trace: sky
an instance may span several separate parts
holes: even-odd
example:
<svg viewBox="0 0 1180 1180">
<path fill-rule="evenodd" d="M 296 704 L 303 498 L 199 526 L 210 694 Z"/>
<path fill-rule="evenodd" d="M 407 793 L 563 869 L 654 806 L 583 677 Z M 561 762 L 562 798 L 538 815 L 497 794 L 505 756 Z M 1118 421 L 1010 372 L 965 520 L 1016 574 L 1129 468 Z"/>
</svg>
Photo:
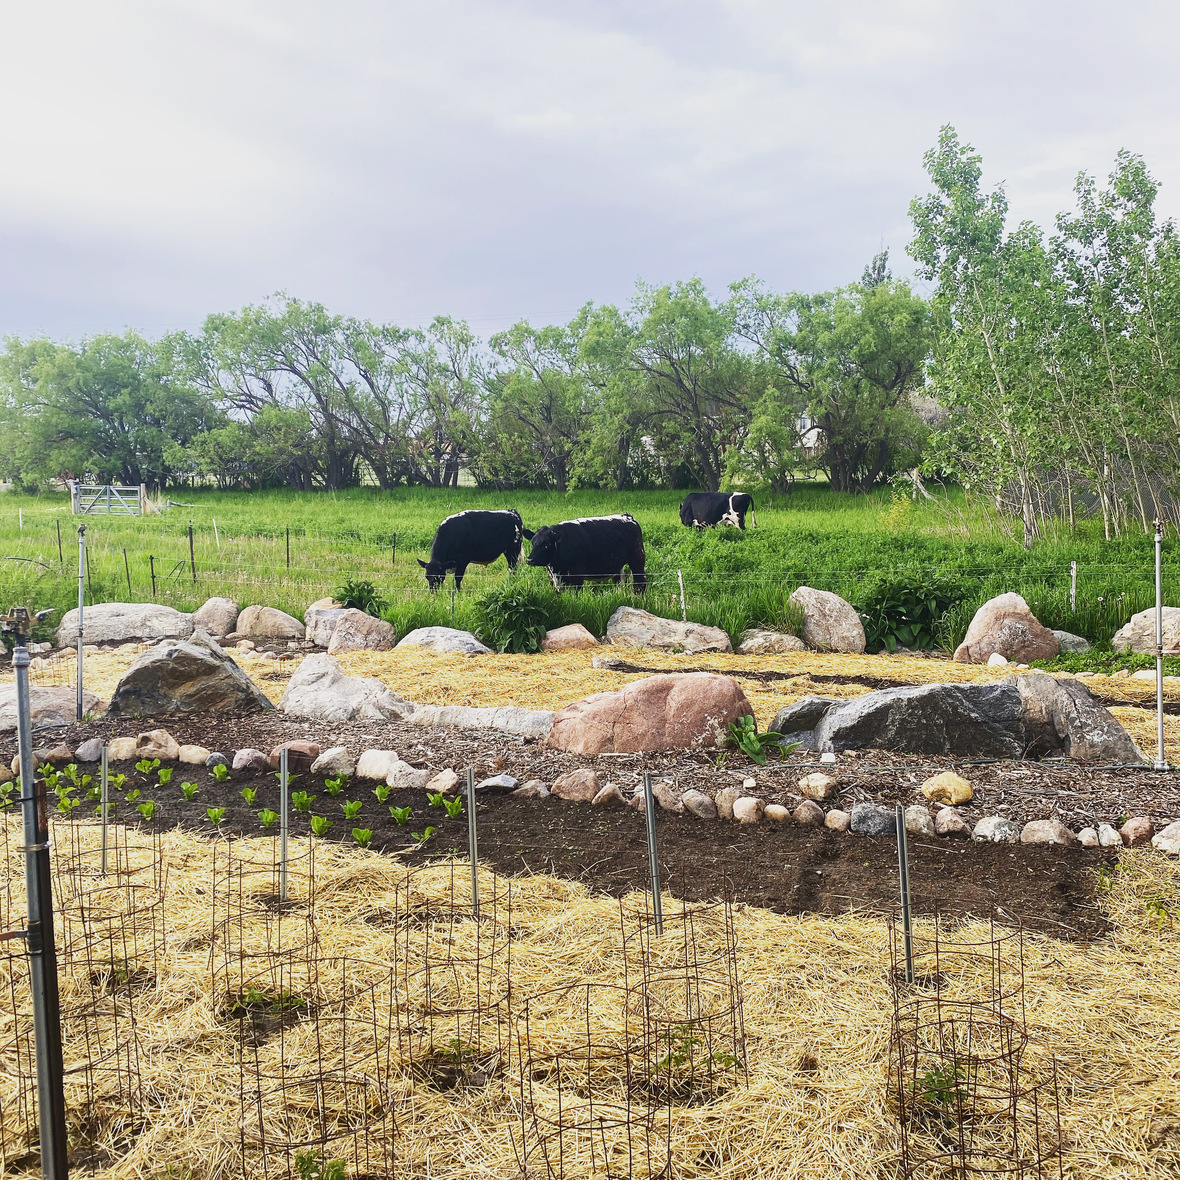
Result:
<svg viewBox="0 0 1180 1180">
<path fill-rule="evenodd" d="M 907 273 L 908 202 L 927 188 L 921 157 L 948 122 L 983 155 L 985 184 L 1005 184 L 1013 217 L 1051 225 L 1081 169 L 1105 177 L 1120 147 L 1143 155 L 1163 187 L 1157 206 L 1164 216 L 1180 215 L 1180 72 L 1174 65 L 1180 6 L 1159 2 L 879 0 L 413 0 L 193 0 L 0 0 L 0 333 L 71 339 L 133 327 L 152 338 L 282 292 L 348 315 L 415 326 L 443 313 L 466 319 L 483 336 L 525 317 L 536 324 L 567 319 L 586 301 L 626 303 L 638 279 L 661 284 L 700 275 L 714 292 L 751 273 L 778 290 L 821 290 L 853 281 L 883 245 L 897 273 Z"/>
</svg>

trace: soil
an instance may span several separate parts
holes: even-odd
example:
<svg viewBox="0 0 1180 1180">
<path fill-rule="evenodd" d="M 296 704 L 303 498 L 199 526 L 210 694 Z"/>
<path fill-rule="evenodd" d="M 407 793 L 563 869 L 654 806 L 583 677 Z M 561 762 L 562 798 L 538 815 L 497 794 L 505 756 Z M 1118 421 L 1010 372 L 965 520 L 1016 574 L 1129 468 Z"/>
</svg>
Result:
<svg viewBox="0 0 1180 1180">
<path fill-rule="evenodd" d="M 265 750 L 294 737 L 347 746 L 355 754 L 366 748 L 396 749 L 408 763 L 432 770 L 473 767 L 477 780 L 498 772 L 547 782 L 578 766 L 590 766 L 629 795 L 640 786 L 644 770 L 683 789 L 692 786 L 711 792 L 755 778 L 754 795 L 794 805 L 796 779 L 820 765 L 803 751 L 761 768 L 736 753 L 720 766 L 701 753 L 576 757 L 498 733 L 427 729 L 396 722 L 319 725 L 266 715 L 103 721 L 38 734 L 38 744 L 131 734 L 162 724 L 180 743 L 195 742 L 227 753 L 250 745 Z M 888 913 L 898 907 L 896 841 L 800 827 L 714 823 L 658 812 L 662 884 L 674 894 L 691 900 L 721 896 L 784 913 L 839 914 L 856 908 Z M 1056 814 L 1074 829 L 1127 814 L 1150 814 L 1159 824 L 1180 815 L 1180 785 L 1170 776 L 1145 770 L 1094 770 L 1064 761 L 959 763 L 871 751 L 822 767 L 839 778 L 838 796 L 828 804 L 848 808 L 862 798 L 888 805 L 918 801 L 920 784 L 937 770 L 956 769 L 975 784 L 976 800 L 961 809 L 971 822 L 985 814 L 1004 814 L 1022 822 Z M 911 890 L 915 911 L 1013 919 L 1060 937 L 1091 939 L 1106 928 L 1093 896 L 1097 867 L 1117 861 L 1117 850 L 910 839 Z M 636 811 L 487 793 L 478 802 L 479 859 L 504 873 L 549 872 L 616 895 L 649 885 L 644 817 Z M 308 814 L 292 810 L 292 833 L 310 839 L 310 813 L 333 821 L 326 838 L 352 842 L 352 828 L 370 829 L 372 848 L 413 860 L 467 853 L 467 819 L 428 806 L 423 790 L 390 790 L 384 803 L 374 796 L 375 783 L 353 779 L 334 797 L 321 777 L 304 774 L 291 787 L 316 796 Z M 157 804 L 152 821 L 141 820 L 133 803 L 119 803 L 116 818 L 163 830 L 177 824 L 212 832 L 207 808 L 225 807 L 222 833 L 260 836 L 259 810 L 278 810 L 278 786 L 274 774 L 235 772 L 222 784 L 204 767 L 177 766 L 167 787 L 125 763 L 113 768 L 129 775 L 127 787 Z M 363 806 L 356 820 L 344 819 L 342 803 L 360 800 Z M 409 822 L 397 824 L 389 807 L 411 807 Z M 10 761 L 16 745 L 10 737 L 0 744 L 0 757 Z M 182 780 L 199 785 L 191 802 L 181 794 Z M 243 788 L 256 791 L 254 804 L 244 802 Z M 429 826 L 436 830 L 426 841 L 416 840 Z"/>
</svg>

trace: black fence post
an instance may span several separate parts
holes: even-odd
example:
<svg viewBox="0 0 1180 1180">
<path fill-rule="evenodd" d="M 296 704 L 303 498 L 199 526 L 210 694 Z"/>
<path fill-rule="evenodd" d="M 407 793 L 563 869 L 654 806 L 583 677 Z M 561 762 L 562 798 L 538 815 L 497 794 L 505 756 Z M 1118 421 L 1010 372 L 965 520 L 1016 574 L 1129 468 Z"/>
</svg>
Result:
<svg viewBox="0 0 1180 1180">
<path fill-rule="evenodd" d="M 124 546 L 123 550 L 125 565 L 125 569 L 127 585 L 129 597 L 131 596 L 132 590 L 129 568 L 129 562 L 126 548 Z"/>
<path fill-rule="evenodd" d="M 64 555 L 60 520 L 57 520 L 56 522 L 58 549 L 59 547 L 59 561 L 61 568 L 64 574 Z"/>
<path fill-rule="evenodd" d="M 286 526 L 286 568 L 290 570 L 290 531 L 289 526 Z"/>
<path fill-rule="evenodd" d="M 156 576 L 154 568 L 154 556 L 149 554 L 150 573 L 151 577 L 152 593 L 153 601 L 156 597 Z"/>
<path fill-rule="evenodd" d="M 190 551 L 190 565 L 192 580 L 195 586 L 197 580 L 195 568 L 194 537 L 193 525 L 191 519 L 188 526 L 188 536 Z"/>
</svg>

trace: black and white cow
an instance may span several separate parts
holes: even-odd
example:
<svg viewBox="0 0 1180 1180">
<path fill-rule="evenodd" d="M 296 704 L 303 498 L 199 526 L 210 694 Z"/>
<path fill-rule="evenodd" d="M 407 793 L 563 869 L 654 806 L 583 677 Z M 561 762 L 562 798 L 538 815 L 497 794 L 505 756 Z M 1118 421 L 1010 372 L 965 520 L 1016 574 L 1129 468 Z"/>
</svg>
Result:
<svg viewBox="0 0 1180 1180">
<path fill-rule="evenodd" d="M 757 528 L 752 497 L 748 493 L 738 492 L 730 494 L 722 493 L 694 492 L 686 496 L 680 508 L 680 518 L 684 526 L 703 528 L 724 524 L 735 525 L 744 531 L 746 512 L 750 514 L 753 527 Z"/>
<path fill-rule="evenodd" d="M 468 510 L 447 517 L 439 525 L 432 543 L 429 562 L 417 561 L 424 570 L 431 591 L 437 591 L 443 584 L 448 571 L 453 571 L 455 590 L 459 590 L 469 564 L 490 565 L 502 555 L 506 558 L 510 569 L 515 570 L 521 556 L 524 533 L 521 515 L 515 510 Z"/>
<path fill-rule="evenodd" d="M 585 581 L 610 580 L 621 584 L 623 567 L 629 565 L 635 589 L 641 592 L 646 591 L 645 558 L 641 527 L 628 513 L 609 516 L 577 519 L 539 528 L 535 533 L 525 530 L 525 536 L 533 543 L 526 564 L 547 569 L 555 588 L 560 591 L 567 585 L 579 590 Z"/>
</svg>

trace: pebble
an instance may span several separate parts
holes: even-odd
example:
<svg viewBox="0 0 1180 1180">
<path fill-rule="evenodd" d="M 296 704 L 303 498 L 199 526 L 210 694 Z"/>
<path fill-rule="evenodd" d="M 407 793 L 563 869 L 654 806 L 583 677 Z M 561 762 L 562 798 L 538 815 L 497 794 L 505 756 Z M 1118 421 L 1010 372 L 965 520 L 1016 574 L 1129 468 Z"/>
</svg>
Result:
<svg viewBox="0 0 1180 1180">
<path fill-rule="evenodd" d="M 850 825 L 851 816 L 849 812 L 839 809 L 832 809 L 826 814 L 824 822 L 824 826 L 832 830 L 839 831 L 847 831 Z"/>
<path fill-rule="evenodd" d="M 98 762 L 101 758 L 101 753 L 104 743 L 100 738 L 91 738 L 80 744 L 75 752 L 75 759 L 80 762 Z"/>
<path fill-rule="evenodd" d="M 239 651 L 246 652 L 254 651 L 256 647 L 254 640 L 244 639 L 237 642 L 236 646 Z"/>
<path fill-rule="evenodd" d="M 1055 817 L 1050 819 L 1030 821 L 1021 829 L 1020 842 L 1027 844 L 1047 844 L 1068 845 L 1076 842 L 1076 837 L 1060 820 Z"/>
<path fill-rule="evenodd" d="M 837 757 L 835 753 L 830 751 L 821 753 L 819 761 L 823 764 L 832 764 L 837 761 Z"/>
<path fill-rule="evenodd" d="M 221 765 L 228 765 L 228 761 L 223 753 L 214 751 L 210 753 L 205 763 L 206 767 L 211 769 L 216 766 Z"/>
<path fill-rule="evenodd" d="M 904 815 L 905 828 L 907 833 L 934 838 L 936 834 L 934 820 L 927 808 L 920 804 L 914 804 L 906 807 Z"/>
<path fill-rule="evenodd" d="M 548 789 L 542 781 L 534 779 L 527 782 L 512 792 L 513 797 L 530 798 L 543 798 L 548 797 L 550 793 Z"/>
<path fill-rule="evenodd" d="M 1151 843 L 1153 847 L 1171 855 L 1180 855 L 1180 821 L 1176 821 L 1169 824 L 1153 836 Z"/>
<path fill-rule="evenodd" d="M 734 817 L 734 802 L 741 797 L 740 789 L 733 787 L 727 787 L 717 792 L 714 800 L 718 815 L 722 819 L 731 821 Z"/>
<path fill-rule="evenodd" d="M 952 771 L 946 771 L 933 776 L 924 782 L 920 788 L 923 795 L 932 802 L 950 806 L 957 806 L 973 800 L 973 788 L 970 782 Z"/>
<path fill-rule="evenodd" d="M 749 796 L 743 796 L 734 801 L 733 808 L 733 819 L 742 824 L 755 824 L 759 822 L 765 812 L 765 805 L 761 799 Z"/>
<path fill-rule="evenodd" d="M 792 814 L 794 821 L 801 826 L 810 827 L 823 827 L 825 822 L 825 817 L 822 807 L 815 801 L 809 799 L 803 801 L 797 806 Z"/>
<path fill-rule="evenodd" d="M 1119 830 L 1121 840 L 1124 845 L 1130 847 L 1140 846 L 1149 843 L 1155 833 L 1154 824 L 1148 816 L 1139 816 L 1128 819 Z"/>
<path fill-rule="evenodd" d="M 813 772 L 799 779 L 796 784 L 801 792 L 807 799 L 821 801 L 826 800 L 834 794 L 838 780 L 834 777 L 822 772 Z"/>
<path fill-rule="evenodd" d="M 558 798 L 575 802 L 591 802 L 601 788 L 595 772 L 587 768 L 580 768 L 558 777 L 552 784 L 551 793 Z"/>
<path fill-rule="evenodd" d="M 756 788 L 757 784 L 755 779 L 751 777 L 743 779 L 743 788 L 748 792 L 753 792 Z"/>
<path fill-rule="evenodd" d="M 1099 842 L 1098 832 L 1092 827 L 1088 826 L 1077 832 L 1077 842 L 1084 847 L 1099 847 Z"/>
<path fill-rule="evenodd" d="M 607 806 L 625 806 L 626 802 L 619 788 L 616 784 L 609 782 L 591 799 L 591 805 L 596 807 Z"/>
<path fill-rule="evenodd" d="M 982 841 L 1015 843 L 1019 841 L 1021 832 L 1020 825 L 1002 816 L 994 815 L 981 818 L 976 824 L 972 834 L 974 839 Z"/>
<path fill-rule="evenodd" d="M 1104 823 L 1099 825 L 1097 833 L 1099 845 L 1102 847 L 1122 847 L 1122 839 L 1118 831 L 1110 824 Z"/>
<path fill-rule="evenodd" d="M 205 765 L 211 752 L 205 747 L 193 744 L 180 745 L 178 753 L 178 761 L 183 764 L 200 766 Z"/>
<path fill-rule="evenodd" d="M 681 801 L 686 811 L 700 819 L 709 820 L 714 820 L 718 818 L 718 809 L 713 799 L 707 793 L 694 789 L 690 789 L 685 791 L 681 797 Z"/>
<path fill-rule="evenodd" d="M 776 803 L 770 803 L 765 806 L 764 814 L 766 819 L 776 826 L 781 826 L 787 823 L 791 818 L 791 812 L 786 806 Z"/>
<path fill-rule="evenodd" d="M 253 748 L 245 748 L 237 751 L 234 755 L 232 769 L 236 771 L 264 771 L 269 769 L 267 754 L 261 750 Z"/>
<path fill-rule="evenodd" d="M 989 657 L 986 664 L 991 667 L 1003 667 L 1008 665 L 1009 661 L 1001 654 L 997 652 L 993 652 Z"/>
<path fill-rule="evenodd" d="M 942 807 L 935 816 L 934 821 L 935 831 L 941 837 L 969 839 L 972 833 L 971 825 L 961 813 L 954 807 Z"/>
</svg>

